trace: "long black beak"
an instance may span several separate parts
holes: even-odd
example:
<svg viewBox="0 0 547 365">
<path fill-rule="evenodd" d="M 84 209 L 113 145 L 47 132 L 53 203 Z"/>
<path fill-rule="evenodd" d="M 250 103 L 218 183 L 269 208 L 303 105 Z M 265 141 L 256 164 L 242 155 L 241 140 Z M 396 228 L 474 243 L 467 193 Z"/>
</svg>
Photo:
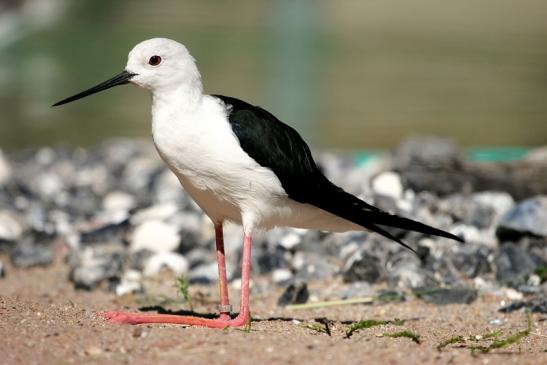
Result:
<svg viewBox="0 0 547 365">
<path fill-rule="evenodd" d="M 113 87 L 119 85 L 127 84 L 136 74 L 124 70 L 124 71 L 115 76 L 110 79 L 99 84 L 89 89 L 69 97 L 58 102 L 52 105 L 53 107 L 65 104 L 85 97 L 99 92 Z"/>
</svg>

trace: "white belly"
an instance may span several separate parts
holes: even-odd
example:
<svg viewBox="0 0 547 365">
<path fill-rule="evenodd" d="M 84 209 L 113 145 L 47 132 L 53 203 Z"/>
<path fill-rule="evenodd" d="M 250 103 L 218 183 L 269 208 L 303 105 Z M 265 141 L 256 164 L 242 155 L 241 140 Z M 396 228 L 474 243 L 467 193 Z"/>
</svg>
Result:
<svg viewBox="0 0 547 365">
<path fill-rule="evenodd" d="M 361 228 L 354 224 L 308 204 L 301 204 L 289 198 L 276 175 L 269 169 L 261 166 L 243 151 L 227 120 L 222 107 L 215 108 L 216 103 L 215 99 L 205 96 L 200 109 L 191 114 L 191 118 L 183 120 L 172 117 L 176 115 L 189 115 L 175 112 L 157 114 L 153 112 L 153 136 L 156 147 L 161 157 L 176 175 L 187 192 L 213 221 L 228 220 L 243 224 L 246 231 L 251 231 L 255 228 L 270 228 L 274 226 L 286 226 L 341 231 Z"/>
</svg>

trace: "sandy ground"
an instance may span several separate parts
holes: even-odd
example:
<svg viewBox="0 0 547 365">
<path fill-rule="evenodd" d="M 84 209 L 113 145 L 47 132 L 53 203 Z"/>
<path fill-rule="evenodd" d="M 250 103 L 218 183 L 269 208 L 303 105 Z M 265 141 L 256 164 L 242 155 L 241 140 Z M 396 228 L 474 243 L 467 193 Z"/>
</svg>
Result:
<svg viewBox="0 0 547 365">
<path fill-rule="evenodd" d="M 468 347 L 456 344 L 439 351 L 435 348 L 442 341 L 455 335 L 470 336 L 482 335 L 500 329 L 502 338 L 526 329 L 526 318 L 523 312 L 504 314 L 497 312 L 501 298 L 492 296 L 483 296 L 471 305 L 434 306 L 412 298 L 400 303 L 343 306 L 310 310 L 288 310 L 274 305 L 282 289 L 263 295 L 253 295 L 251 308 L 253 317 L 261 319 L 253 322 L 250 332 L 235 329 L 217 330 L 166 325 L 118 325 L 106 323 L 95 314 L 98 310 L 119 309 L 137 310 L 140 306 L 135 296 L 118 297 L 103 290 L 91 292 L 75 291 L 67 279 L 67 266 L 58 263 L 48 268 L 38 268 L 21 271 L 8 267 L 8 276 L 0 281 L 0 364 L 214 364 L 317 364 L 321 363 L 344 364 L 396 364 L 463 363 L 547 364 L 547 316 L 539 314 L 532 315 L 532 333 L 519 342 L 486 354 L 473 355 Z M 403 326 L 384 325 L 362 330 L 348 338 L 344 335 L 348 327 L 341 321 L 356 321 L 365 319 L 390 320 L 395 318 L 407 319 Z M 332 322 L 330 335 L 304 327 L 320 317 L 325 317 Z M 404 329 L 420 334 L 421 344 L 417 344 L 407 338 L 389 338 L 381 334 L 398 332 Z M 216 287 L 192 287 L 193 294 L 210 293 L 213 300 Z M 214 312 L 214 304 L 199 304 L 194 308 L 198 312 Z M 172 283 L 157 282 L 158 288 L 174 295 Z M 489 324 L 492 319 L 504 319 L 506 324 L 496 326 Z M 489 342 L 468 340 L 467 345 L 485 344 Z"/>
</svg>

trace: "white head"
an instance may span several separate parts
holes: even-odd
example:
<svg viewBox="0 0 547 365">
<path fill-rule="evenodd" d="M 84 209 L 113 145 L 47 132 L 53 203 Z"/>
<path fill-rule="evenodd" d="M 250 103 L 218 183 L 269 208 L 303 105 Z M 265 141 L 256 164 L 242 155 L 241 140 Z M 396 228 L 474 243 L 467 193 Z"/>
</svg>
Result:
<svg viewBox="0 0 547 365">
<path fill-rule="evenodd" d="M 184 45 L 166 38 L 153 38 L 137 44 L 130 52 L 125 70 L 112 78 L 89 89 L 61 101 L 52 106 L 56 106 L 67 103 L 115 86 L 129 83 L 133 83 L 150 91 L 154 94 L 168 93 L 179 90 L 186 93 L 201 95 L 202 91 L 201 78 L 194 59 Z"/>
<path fill-rule="evenodd" d="M 197 88 L 201 89 L 201 78 L 194 59 L 190 54 L 184 45 L 172 40 L 165 38 L 154 38 L 142 42 L 136 45 L 129 53 L 126 71 L 136 75 L 131 78 L 130 82 L 147 89 L 153 92 L 167 90 L 174 88 L 184 87 Z"/>
</svg>

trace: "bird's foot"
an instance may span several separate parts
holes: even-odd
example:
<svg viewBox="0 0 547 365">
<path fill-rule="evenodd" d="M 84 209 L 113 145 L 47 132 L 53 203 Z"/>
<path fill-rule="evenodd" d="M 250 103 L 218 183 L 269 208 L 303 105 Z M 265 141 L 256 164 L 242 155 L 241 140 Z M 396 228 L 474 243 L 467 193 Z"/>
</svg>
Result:
<svg viewBox="0 0 547 365">
<path fill-rule="evenodd" d="M 98 312 L 98 315 L 110 323 L 127 324 L 133 324 L 131 325 L 142 324 L 158 323 L 165 324 L 174 324 L 206 327 L 213 328 L 241 327 L 246 325 L 249 319 L 249 311 L 245 310 L 236 317 L 232 319 L 229 315 L 225 313 L 221 314 L 219 318 L 212 319 L 190 316 L 182 316 L 170 314 L 138 313 L 115 311 Z"/>
</svg>

